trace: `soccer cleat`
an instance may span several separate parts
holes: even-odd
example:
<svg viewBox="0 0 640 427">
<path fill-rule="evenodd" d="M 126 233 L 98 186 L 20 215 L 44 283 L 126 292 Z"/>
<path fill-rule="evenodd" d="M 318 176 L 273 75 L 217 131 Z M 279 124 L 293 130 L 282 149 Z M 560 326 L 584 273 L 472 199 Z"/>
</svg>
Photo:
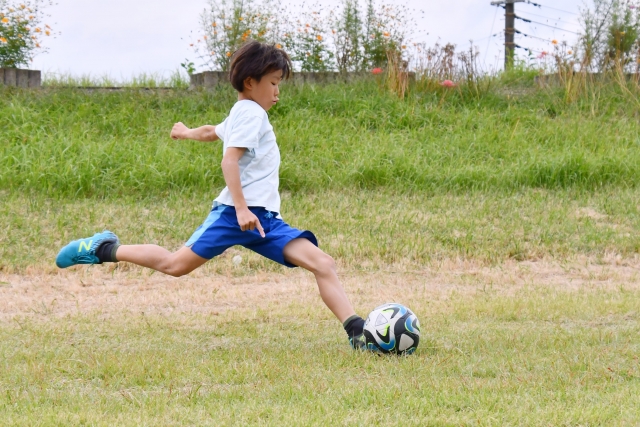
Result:
<svg viewBox="0 0 640 427">
<path fill-rule="evenodd" d="M 361 334 L 354 337 L 349 337 L 349 342 L 351 346 L 354 350 L 367 350 L 367 347 L 365 341 L 364 334 Z"/>
<path fill-rule="evenodd" d="M 101 244 L 106 243 L 119 243 L 118 237 L 112 232 L 106 230 L 101 233 L 97 233 L 93 236 L 88 238 L 73 241 L 61 249 L 56 258 L 56 265 L 60 268 L 65 268 L 79 264 L 101 264 L 100 260 L 96 255 L 96 251 Z"/>
</svg>

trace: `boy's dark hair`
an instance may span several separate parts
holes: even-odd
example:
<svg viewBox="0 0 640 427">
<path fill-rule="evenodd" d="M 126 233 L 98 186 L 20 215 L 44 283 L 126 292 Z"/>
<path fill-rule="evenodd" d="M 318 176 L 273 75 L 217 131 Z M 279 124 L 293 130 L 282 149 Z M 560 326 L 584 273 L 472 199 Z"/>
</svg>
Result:
<svg viewBox="0 0 640 427">
<path fill-rule="evenodd" d="M 257 41 L 249 41 L 237 50 L 234 54 L 231 60 L 229 72 L 229 78 L 232 85 L 238 92 L 243 92 L 244 88 L 244 81 L 248 78 L 252 78 L 259 82 L 263 76 L 277 70 L 282 70 L 283 74 L 283 79 L 288 79 L 292 71 L 292 63 L 287 53 L 271 44 L 262 43 Z"/>
</svg>

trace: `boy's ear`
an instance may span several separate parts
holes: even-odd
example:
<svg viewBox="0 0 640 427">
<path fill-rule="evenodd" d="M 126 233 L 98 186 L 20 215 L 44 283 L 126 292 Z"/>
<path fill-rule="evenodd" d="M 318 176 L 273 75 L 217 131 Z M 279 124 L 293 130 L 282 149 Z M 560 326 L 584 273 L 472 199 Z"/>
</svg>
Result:
<svg viewBox="0 0 640 427">
<path fill-rule="evenodd" d="M 252 90 L 252 80 L 254 80 L 250 77 L 248 77 L 243 81 L 244 89 Z"/>
</svg>

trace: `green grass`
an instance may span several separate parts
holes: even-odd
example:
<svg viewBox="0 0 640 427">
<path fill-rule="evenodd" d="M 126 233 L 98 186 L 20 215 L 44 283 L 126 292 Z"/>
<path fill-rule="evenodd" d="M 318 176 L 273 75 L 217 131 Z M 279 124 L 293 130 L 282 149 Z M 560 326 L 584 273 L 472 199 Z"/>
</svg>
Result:
<svg viewBox="0 0 640 427">
<path fill-rule="evenodd" d="M 305 278 L 243 250 L 243 268 L 233 268 L 226 253 L 190 277 L 166 283 L 163 276 L 125 265 L 81 267 L 59 274 L 52 263 L 58 249 L 70 240 L 109 227 L 126 243 L 156 243 L 175 250 L 205 218 L 212 200 L 223 187 L 220 144 L 169 141 L 168 132 L 176 120 L 191 126 L 222 121 L 235 99 L 228 87 L 212 92 L 165 91 L 85 92 L 61 88 L 62 80 L 39 92 L 0 88 L 0 410 L 0 425 L 538 425 L 635 425 L 640 419 L 637 398 L 640 388 L 637 258 L 640 247 L 640 167 L 638 103 L 616 86 L 598 86 L 570 103 L 564 90 L 537 90 L 512 75 L 489 90 L 476 95 L 463 86 L 459 91 L 413 91 L 402 101 L 369 84 L 304 87 L 283 86 L 282 102 L 270 114 L 282 152 L 283 217 L 293 225 L 315 231 L 323 249 L 335 257 L 350 296 L 361 314 L 392 298 L 406 303 L 419 315 L 425 336 L 416 355 L 404 359 L 352 354 L 341 329 Z M 178 306 L 192 280 L 202 284 L 201 311 Z M 110 306 L 111 296 L 122 292 L 137 298 L 140 285 L 140 300 L 121 310 Z M 154 309 L 152 299 L 177 294 L 168 313 Z M 558 265 L 558 271 L 529 275 L 533 265 Z M 285 282 L 307 295 L 277 291 Z M 235 296 L 243 282 L 255 283 L 246 294 Z M 222 298 L 218 292 L 221 281 L 233 295 Z M 269 286 L 276 290 L 270 298 L 258 298 Z M 613 273 L 607 271 L 620 262 L 626 265 Z M 235 311 L 238 298 L 250 301 Z M 569 265 L 588 265 L 586 273 Z"/>
<path fill-rule="evenodd" d="M 311 192 L 349 188 L 385 188 L 405 192 L 436 192 L 480 190 L 511 190 L 525 188 L 576 188 L 595 189 L 604 185 L 635 186 L 640 177 L 638 106 L 611 88 L 606 99 L 586 99 L 567 106 L 561 93 L 540 91 L 518 96 L 493 92 L 478 98 L 460 92 L 427 93 L 415 92 L 404 102 L 379 90 L 373 83 L 350 86 L 304 87 L 283 86 L 282 103 L 270 113 L 282 152 L 281 184 L 283 190 Z M 55 89 L 33 92 L 4 90 L 0 99 L 0 126 L 3 143 L 0 147 L 0 186 L 23 191 L 39 191 L 51 197 L 88 196 L 111 197 L 124 194 L 161 195 L 174 191 L 217 191 L 224 183 L 219 167 L 222 152 L 218 143 L 174 142 L 167 137 L 173 123 L 182 120 L 189 126 L 220 123 L 234 103 L 234 91 L 225 87 L 213 92 L 145 93 L 137 90 L 124 93 L 87 93 L 73 90 Z"/>
<path fill-rule="evenodd" d="M 336 258 L 342 268 L 361 270 L 391 269 L 412 270 L 448 259 L 464 259 L 494 265 L 509 260 L 572 259 L 584 255 L 596 260 L 619 255 L 628 259 L 640 252 L 640 208 L 638 204 L 640 189 L 623 189 L 608 187 L 596 192 L 580 190 L 526 190 L 515 192 L 481 192 L 462 194 L 401 194 L 388 191 L 325 192 L 321 194 L 283 193 L 282 214 L 291 225 L 312 230 L 318 237 L 322 248 Z M 69 241 L 105 229 L 115 231 L 124 243 L 154 243 L 173 249 L 179 248 L 205 219 L 214 193 L 174 193 L 165 197 L 146 197 L 126 196 L 107 199 L 51 199 L 36 192 L 29 196 L 5 193 L 0 215 L 5 220 L 0 235 L 0 271 L 21 271 L 36 266 L 47 271 L 55 269 L 53 261 L 58 250 Z M 274 263 L 246 251 L 251 271 L 285 271 Z M 228 264 L 214 261 L 207 266 L 214 272 L 226 271 Z"/>
<path fill-rule="evenodd" d="M 383 357 L 355 354 L 348 347 L 338 324 L 318 311 L 322 307 L 280 304 L 219 316 L 202 315 L 170 316 L 122 314 L 106 317 L 90 313 L 59 318 L 44 316 L 39 320 L 21 319 L 0 325 L 1 370 L 0 421 L 3 425 L 45 426 L 50 425 L 362 425 L 516 425 L 537 426 L 560 425 L 634 426 L 640 416 L 637 399 L 640 390 L 638 290 L 616 290 L 588 289 L 577 293 L 531 285 L 509 296 L 490 291 L 478 294 L 452 293 L 438 300 L 427 300 L 409 290 L 423 326 L 423 339 L 418 353 L 411 357 Z"/>
</svg>

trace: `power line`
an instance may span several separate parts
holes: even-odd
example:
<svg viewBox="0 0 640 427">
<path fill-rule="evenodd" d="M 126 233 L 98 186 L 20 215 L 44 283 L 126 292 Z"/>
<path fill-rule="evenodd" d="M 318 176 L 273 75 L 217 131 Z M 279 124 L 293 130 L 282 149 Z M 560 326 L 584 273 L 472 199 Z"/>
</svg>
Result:
<svg viewBox="0 0 640 427">
<path fill-rule="evenodd" d="M 486 58 L 489 48 L 490 43 L 493 36 L 489 36 L 489 38 L 486 49 L 485 50 L 485 56 L 483 61 L 486 65 Z M 496 19 L 498 10 L 498 8 L 496 8 L 492 25 L 491 29 L 490 34 L 493 33 L 493 29 L 495 24 Z"/>
<path fill-rule="evenodd" d="M 514 19 L 519 19 L 527 23 L 536 24 L 544 26 L 558 30 L 570 33 L 577 35 L 581 35 L 579 33 L 572 31 L 564 29 L 558 27 L 535 21 L 529 20 L 525 18 L 520 17 L 516 15 Z"/>
<path fill-rule="evenodd" d="M 546 16 L 535 14 L 531 13 L 527 11 L 521 11 L 521 13 L 523 13 L 534 16 L 547 19 L 558 22 L 563 20 L 561 19 L 563 18 L 549 18 Z M 565 22 L 566 24 L 573 25 L 580 25 L 575 23 L 570 22 Z"/>
<path fill-rule="evenodd" d="M 577 16 L 580 15 L 577 13 L 568 11 L 561 9 L 556 8 L 535 3 L 532 2 L 527 0 L 526 3 L 539 7 L 543 7 L 549 9 L 555 10 L 569 14 Z"/>
<path fill-rule="evenodd" d="M 516 29 L 514 29 L 515 33 L 523 36 L 526 37 L 534 38 L 539 40 L 544 41 L 551 43 L 553 43 L 553 40 L 551 40 L 543 38 L 536 36 L 526 34 Z"/>
</svg>

